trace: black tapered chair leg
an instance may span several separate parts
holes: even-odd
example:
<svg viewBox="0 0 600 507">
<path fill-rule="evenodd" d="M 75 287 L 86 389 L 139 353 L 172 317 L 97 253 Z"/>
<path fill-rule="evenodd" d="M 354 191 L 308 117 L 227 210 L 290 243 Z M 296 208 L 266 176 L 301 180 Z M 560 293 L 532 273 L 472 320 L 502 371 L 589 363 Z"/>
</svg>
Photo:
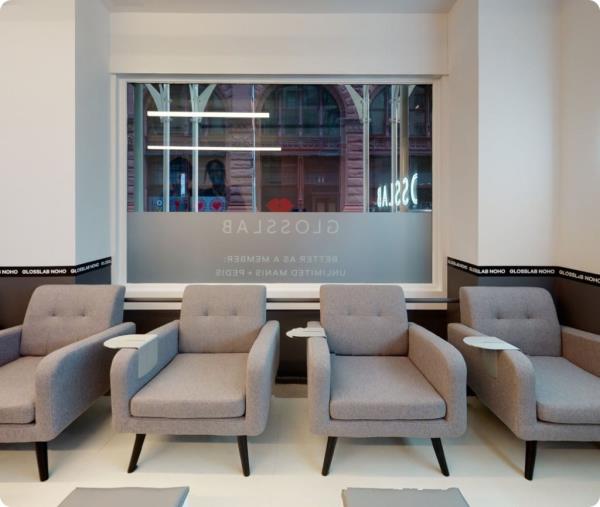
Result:
<svg viewBox="0 0 600 507">
<path fill-rule="evenodd" d="M 329 473 L 330 467 L 332 460 L 337 441 L 337 437 L 328 437 L 326 449 L 322 470 L 322 475 L 326 477 Z"/>
<path fill-rule="evenodd" d="M 439 465 L 441 471 L 444 476 L 449 476 L 449 472 L 443 448 L 441 438 L 432 438 L 431 440 Z"/>
<path fill-rule="evenodd" d="M 49 477 L 48 460 L 48 453 L 47 442 L 35 442 L 35 449 L 40 482 L 46 481 Z"/>
<path fill-rule="evenodd" d="M 247 439 L 247 436 L 238 436 L 237 439 L 239 452 L 244 476 L 247 477 L 250 475 L 250 470 Z"/>
<path fill-rule="evenodd" d="M 533 478 L 537 449 L 537 441 L 526 441 L 526 448 L 525 467 L 524 476 L 526 479 L 531 481 Z"/>
<path fill-rule="evenodd" d="M 146 434 L 136 434 L 136 436 L 132 453 L 127 471 L 129 474 L 135 471 L 137 467 L 138 460 L 140 456 L 143 445 L 145 438 Z"/>
</svg>

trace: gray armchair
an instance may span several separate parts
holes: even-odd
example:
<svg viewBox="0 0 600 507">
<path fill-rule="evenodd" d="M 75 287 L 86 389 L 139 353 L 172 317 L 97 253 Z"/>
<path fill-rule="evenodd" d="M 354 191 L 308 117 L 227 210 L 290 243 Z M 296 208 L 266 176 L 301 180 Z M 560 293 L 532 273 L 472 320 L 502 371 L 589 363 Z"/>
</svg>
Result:
<svg viewBox="0 0 600 507">
<path fill-rule="evenodd" d="M 465 287 L 460 289 L 461 324 L 449 324 L 449 340 L 461 351 L 468 365 L 468 384 L 482 402 L 511 429 L 516 436 L 526 442 L 525 477 L 532 480 L 538 441 L 600 441 L 600 336 L 570 328 L 560 326 L 551 296 L 546 290 L 538 288 L 516 287 Z M 465 336 L 493 335 L 521 349 L 498 352 L 495 376 L 482 364 L 478 350 L 463 343 Z"/>
<path fill-rule="evenodd" d="M 0 331 L 0 443 L 35 442 L 40 480 L 45 481 L 48 477 L 47 443 L 52 440 L 85 411 L 95 400 L 108 391 L 110 364 L 114 354 L 103 347 L 103 343 L 110 338 L 135 331 L 134 324 L 122 324 L 124 288 L 119 286 L 85 285 L 49 285 L 38 287 L 33 293 L 22 325 Z"/>
<path fill-rule="evenodd" d="M 171 322 L 152 332 L 157 335 L 157 363 L 149 372 L 140 377 L 138 368 L 139 350 L 124 349 L 117 353 L 111 369 L 111 385 L 114 427 L 121 432 L 137 433 L 128 470 L 129 474 L 135 470 L 146 434 L 201 435 L 224 435 L 237 436 L 244 475 L 250 475 L 247 444 L 247 437 L 261 434 L 266 427 L 269 411 L 273 384 L 279 362 L 279 324 L 275 321 L 266 322 L 266 289 L 262 286 L 238 286 L 190 285 L 184 292 L 180 320 Z"/>
<path fill-rule="evenodd" d="M 441 441 L 441 437 L 458 437 L 466 431 L 466 366 L 458 351 L 445 341 L 420 326 L 408 322 L 404 295 L 401 287 L 381 285 L 326 285 L 321 287 L 321 321 L 328 338 L 311 337 L 308 342 L 308 394 L 310 426 L 313 433 L 329 436 L 321 474 L 328 475 L 337 437 L 408 437 L 431 438 L 442 473 L 449 475 Z"/>
</svg>

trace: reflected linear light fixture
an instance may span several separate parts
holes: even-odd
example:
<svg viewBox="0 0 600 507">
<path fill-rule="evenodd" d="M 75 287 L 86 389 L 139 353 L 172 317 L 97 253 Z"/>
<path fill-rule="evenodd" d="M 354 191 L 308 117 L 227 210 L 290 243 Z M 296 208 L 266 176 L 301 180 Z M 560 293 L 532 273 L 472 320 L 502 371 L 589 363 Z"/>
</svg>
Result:
<svg viewBox="0 0 600 507">
<path fill-rule="evenodd" d="M 154 150 L 187 151 L 216 151 L 239 152 L 278 152 L 282 151 L 282 147 L 253 147 L 221 146 L 164 146 L 153 145 L 148 147 L 149 150 Z"/>
<path fill-rule="evenodd" d="M 147 111 L 147 117 L 159 117 L 182 118 L 240 118 L 238 119 L 247 118 L 270 118 L 269 112 L 189 112 L 156 111 Z"/>
</svg>

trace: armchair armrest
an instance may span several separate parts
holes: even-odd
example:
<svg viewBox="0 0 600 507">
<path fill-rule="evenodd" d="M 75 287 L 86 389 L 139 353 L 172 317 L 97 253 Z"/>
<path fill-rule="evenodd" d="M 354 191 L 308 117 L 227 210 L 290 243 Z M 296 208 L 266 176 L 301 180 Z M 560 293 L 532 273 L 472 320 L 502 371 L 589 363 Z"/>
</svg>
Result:
<svg viewBox="0 0 600 507">
<path fill-rule="evenodd" d="M 36 421 L 40 426 L 40 440 L 51 440 L 81 414 L 99 397 L 107 392 L 109 385 L 109 371 L 114 352 L 104 347 L 104 342 L 110 338 L 135 331 L 135 325 L 131 323 L 122 323 L 104 331 L 61 348 L 49 354 L 40 361 L 36 371 L 35 387 L 36 391 Z"/>
<path fill-rule="evenodd" d="M 121 349 L 115 356 L 110 371 L 111 400 L 114 426 L 118 429 L 122 428 L 125 420 L 130 417 L 130 401 L 132 397 L 164 368 L 178 353 L 179 320 L 176 320 L 162 326 L 151 332 L 157 335 L 157 364 L 140 378 L 139 373 L 139 349 Z"/>
<path fill-rule="evenodd" d="M 456 323 L 452 323 L 448 325 L 448 341 L 460 351 L 463 347 L 467 347 L 463 341 L 464 338 L 470 336 L 485 336 L 485 334 L 478 331 L 463 324 Z"/>
<path fill-rule="evenodd" d="M 255 436 L 263 432 L 267 423 L 272 393 L 272 387 L 276 376 L 279 363 L 279 343 L 280 335 L 279 321 L 269 321 L 262 328 L 252 346 L 248 356 L 246 378 L 246 411 L 248 435 Z"/>
<path fill-rule="evenodd" d="M 464 344 L 463 339 L 468 336 L 485 336 L 484 334 L 462 324 L 449 324 L 448 329 L 449 341 L 462 353 L 467 365 L 469 386 L 474 390 L 481 401 L 486 405 L 517 434 L 519 438 L 527 439 L 527 428 L 536 423 L 535 372 L 532 363 L 526 355 L 517 350 L 506 350 L 498 352 L 497 365 L 497 374 L 495 378 L 491 376 L 482 363 L 479 349 Z"/>
<path fill-rule="evenodd" d="M 600 335 L 595 334 L 569 327 L 561 326 L 562 344 L 562 356 L 579 367 L 596 376 L 600 377 Z"/>
<path fill-rule="evenodd" d="M 535 385 L 535 371 L 529 358 L 519 350 L 504 350 L 499 352 L 497 367 L 497 381 L 493 384 L 496 395 L 496 399 L 492 408 L 503 421 L 521 438 L 525 440 L 530 439 L 523 431 L 537 422 L 536 396 Z"/>
<path fill-rule="evenodd" d="M 447 407 L 446 419 L 457 424 L 461 435 L 466 429 L 467 416 L 466 411 L 466 364 L 459 351 L 443 339 L 418 325 L 409 323 L 409 358 L 444 399 Z"/>
<path fill-rule="evenodd" d="M 326 338 L 320 337 L 310 337 L 307 343 L 308 396 L 309 410 L 309 418 L 311 431 L 318 434 L 325 434 L 326 428 L 330 418 L 330 409 L 331 361 L 330 352 Z"/>
<path fill-rule="evenodd" d="M 4 365 L 17 359 L 20 357 L 20 346 L 22 327 L 21 325 L 8 328 L 0 331 L 0 366 Z"/>
</svg>

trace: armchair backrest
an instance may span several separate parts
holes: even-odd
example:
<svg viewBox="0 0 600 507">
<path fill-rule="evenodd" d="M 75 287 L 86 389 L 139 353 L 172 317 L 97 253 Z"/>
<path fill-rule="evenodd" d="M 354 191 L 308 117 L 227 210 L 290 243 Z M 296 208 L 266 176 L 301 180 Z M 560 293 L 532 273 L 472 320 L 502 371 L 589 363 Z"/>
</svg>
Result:
<svg viewBox="0 0 600 507">
<path fill-rule="evenodd" d="M 389 285 L 322 285 L 320 291 L 321 323 L 326 331 L 329 347 L 333 353 L 341 355 L 406 355 L 408 351 L 408 321 L 404 294 L 401 287 Z"/>
<path fill-rule="evenodd" d="M 184 292 L 180 318 L 179 341 L 179 351 L 183 353 L 248 353 L 266 320 L 266 290 L 265 286 L 241 285 L 189 285 Z"/>
<path fill-rule="evenodd" d="M 462 323 L 484 334 L 497 337 L 518 347 L 525 354 L 532 355 L 557 356 L 561 355 L 561 331 L 555 307 L 550 293 L 546 289 L 530 287 L 461 287 L 460 292 L 460 306 Z"/>
<path fill-rule="evenodd" d="M 122 322 L 125 287 L 113 285 L 45 285 L 36 288 L 31 297 L 23 323 L 20 353 L 25 356 L 44 356 L 60 348 L 105 330 Z"/>
</svg>

